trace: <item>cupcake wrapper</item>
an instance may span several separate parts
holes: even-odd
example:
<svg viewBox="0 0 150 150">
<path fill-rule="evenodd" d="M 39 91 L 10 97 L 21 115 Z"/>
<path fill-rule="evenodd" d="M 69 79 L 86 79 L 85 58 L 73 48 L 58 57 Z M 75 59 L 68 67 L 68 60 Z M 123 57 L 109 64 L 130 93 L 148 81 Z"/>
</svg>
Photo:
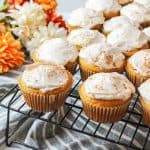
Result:
<svg viewBox="0 0 150 150">
<path fill-rule="evenodd" d="M 74 63 L 70 65 L 66 65 L 65 67 L 71 74 L 75 74 L 77 66 L 77 62 Z"/>
<path fill-rule="evenodd" d="M 129 71 L 129 69 L 126 69 L 127 75 L 130 81 L 137 87 L 147 79 L 147 77 L 144 77 L 140 76 L 133 72 Z"/>
<path fill-rule="evenodd" d="M 147 109 L 144 105 L 144 101 L 145 100 L 141 99 L 141 103 L 143 110 L 143 120 L 144 124 L 148 125 L 150 128 L 150 109 Z"/>
<path fill-rule="evenodd" d="M 83 81 L 87 79 L 88 77 L 92 75 L 100 72 L 100 71 L 99 72 L 89 70 L 85 68 L 84 70 L 84 66 L 83 68 L 81 64 L 78 66 L 80 67 L 80 71 L 81 77 Z M 101 71 L 102 72 L 117 72 L 122 73 L 124 70 L 124 68 L 119 68 L 121 69 L 115 69 L 110 71 L 109 69 L 109 71 L 107 70 Z"/>
<path fill-rule="evenodd" d="M 63 105 L 69 93 L 69 91 L 65 91 L 67 92 L 63 92 L 55 95 L 50 95 L 46 94 L 46 95 L 35 94 L 24 92 L 23 91 L 23 95 L 25 99 L 25 100 L 28 105 L 29 106 L 33 109 L 37 111 L 44 112 L 48 112 L 57 110 L 57 109 Z"/>
<path fill-rule="evenodd" d="M 96 73 L 98 73 L 87 69 L 86 70 L 84 69 L 83 68 L 80 64 L 80 71 L 81 77 L 83 81 L 85 80 L 90 76 Z"/>
<path fill-rule="evenodd" d="M 144 45 L 139 48 L 129 50 L 125 52 L 124 53 L 124 54 L 127 58 L 133 55 L 137 52 L 143 49 L 148 49 L 149 47 L 148 43 L 145 43 Z"/>
<path fill-rule="evenodd" d="M 122 119 L 123 115 L 124 116 L 128 109 L 128 107 L 130 103 L 130 101 L 128 101 L 123 105 L 115 107 L 102 107 L 94 106 L 91 104 L 84 102 L 83 103 L 83 109 L 85 113 L 88 117 L 94 121 L 104 123 L 113 123 Z"/>
</svg>

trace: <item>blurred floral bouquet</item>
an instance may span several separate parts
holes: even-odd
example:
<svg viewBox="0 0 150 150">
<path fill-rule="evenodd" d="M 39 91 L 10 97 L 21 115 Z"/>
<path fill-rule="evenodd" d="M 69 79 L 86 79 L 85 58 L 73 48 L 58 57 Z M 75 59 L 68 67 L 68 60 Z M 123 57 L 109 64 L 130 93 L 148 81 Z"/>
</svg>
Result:
<svg viewBox="0 0 150 150">
<path fill-rule="evenodd" d="M 22 48 L 26 48 L 24 49 L 31 54 L 33 50 L 37 49 L 44 41 L 52 38 L 56 38 L 58 37 L 65 38 L 67 34 L 67 28 L 62 16 L 56 14 L 57 2 L 54 0 L 11 0 L 5 1 L 7 0 L 1 0 L 0 3 L 0 73 L 2 73 L 6 72 L 10 69 L 12 68 L 19 67 L 23 62 L 25 58 L 25 56 L 21 50 Z"/>
</svg>

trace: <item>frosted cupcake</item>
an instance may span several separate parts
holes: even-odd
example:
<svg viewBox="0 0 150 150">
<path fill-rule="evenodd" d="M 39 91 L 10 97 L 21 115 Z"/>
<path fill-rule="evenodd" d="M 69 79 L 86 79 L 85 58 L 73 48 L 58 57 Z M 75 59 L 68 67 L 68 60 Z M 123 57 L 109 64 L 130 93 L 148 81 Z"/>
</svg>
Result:
<svg viewBox="0 0 150 150">
<path fill-rule="evenodd" d="M 144 28 L 143 32 L 147 35 L 149 43 L 149 49 L 150 47 L 150 27 L 146 27 L 148 28 Z"/>
<path fill-rule="evenodd" d="M 142 25 L 143 26 L 149 26 L 150 24 L 150 8 L 147 8 L 142 5 L 138 3 L 132 3 L 130 4 L 129 4 L 125 6 L 121 9 L 121 15 L 126 16 L 131 20 L 134 22 L 135 22 Z"/>
<path fill-rule="evenodd" d="M 146 49 L 148 50 L 142 50 L 136 53 L 128 59 L 126 69 L 127 75 L 128 77 L 132 82 L 135 86 L 139 86 L 142 83 L 147 79 L 150 78 L 150 49 Z"/>
<path fill-rule="evenodd" d="M 46 112 L 52 111 L 57 109 L 62 106 L 65 101 L 66 97 L 67 97 L 72 85 L 72 76 L 68 71 L 67 72 L 63 66 L 44 64 L 34 63 L 36 64 L 29 65 L 25 70 L 21 76 L 19 78 L 18 83 L 26 102 L 31 108 L 37 111 Z"/>
<path fill-rule="evenodd" d="M 95 30 L 83 29 L 79 29 L 71 31 L 68 37 L 69 44 L 70 42 L 73 45 L 80 51 L 80 49 L 88 46 L 92 44 L 98 43 L 102 43 L 106 41 L 106 39 L 104 35 L 99 32 Z"/>
<path fill-rule="evenodd" d="M 101 44 L 94 44 L 85 48 L 80 51 L 79 56 L 79 64 L 80 68 L 81 76 L 83 80 L 87 79 L 90 75 L 101 72 L 118 72 L 122 73 L 124 71 L 125 61 L 125 56 L 116 48 L 109 45 L 105 43 Z"/>
<path fill-rule="evenodd" d="M 150 79 L 146 80 L 143 84 L 142 83 L 138 89 L 141 97 L 141 103 L 143 110 L 143 119 L 144 123 L 150 127 Z"/>
<path fill-rule="evenodd" d="M 133 1 L 143 5 L 144 7 L 149 8 L 150 8 L 150 0 L 135 0 Z"/>
<path fill-rule="evenodd" d="M 44 42 L 38 49 L 33 52 L 32 57 L 32 58 L 34 61 L 35 62 L 50 63 L 55 64 L 62 65 L 73 74 L 74 74 L 76 69 L 78 56 L 78 52 L 75 48 L 75 47 L 70 44 L 64 39 L 59 38 L 55 38 Z"/>
<path fill-rule="evenodd" d="M 130 19 L 125 16 L 116 16 L 118 17 L 113 17 L 113 18 L 107 21 L 103 24 L 103 31 L 106 35 L 115 30 L 122 27 L 129 26 L 133 26 L 138 27 L 138 24 L 133 23 Z"/>
<path fill-rule="evenodd" d="M 148 44 L 148 38 L 143 32 L 136 28 L 132 26 L 124 26 L 126 27 L 119 28 L 110 33 L 107 37 L 107 42 L 112 45 L 119 48 L 126 56 L 130 56 L 134 54 L 136 52 L 142 49 L 145 49 L 149 47 Z"/>
<path fill-rule="evenodd" d="M 114 72 L 112 73 L 98 73 L 91 76 L 85 81 L 84 81 L 80 87 L 79 92 L 83 105 L 83 109 L 86 115 L 91 119 L 98 122 L 107 123 L 112 123 L 121 120 L 121 119 L 125 114 L 131 101 L 132 95 L 134 92 L 135 94 L 135 89 L 131 82 L 123 75 Z"/>
<path fill-rule="evenodd" d="M 120 13 L 121 6 L 118 2 L 118 0 L 88 0 L 86 3 L 86 8 L 94 9 L 95 10 L 99 12 L 103 12 L 104 15 L 106 19 L 109 19 L 115 16 L 118 16 Z"/>
<path fill-rule="evenodd" d="M 94 10 L 86 8 L 79 8 L 75 10 L 70 14 L 68 21 L 68 27 L 70 31 L 75 29 L 82 28 L 95 29 L 100 30 L 101 28 L 101 26 L 104 22 L 104 18 L 103 13 L 100 13 Z"/>
<path fill-rule="evenodd" d="M 133 0 L 118 0 L 119 4 L 123 5 L 133 2 Z"/>
</svg>

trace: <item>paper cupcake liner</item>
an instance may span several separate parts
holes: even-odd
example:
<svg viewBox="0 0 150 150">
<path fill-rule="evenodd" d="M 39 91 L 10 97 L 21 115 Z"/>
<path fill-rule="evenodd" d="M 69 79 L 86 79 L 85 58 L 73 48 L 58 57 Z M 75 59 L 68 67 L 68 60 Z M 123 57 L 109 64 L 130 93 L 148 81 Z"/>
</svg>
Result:
<svg viewBox="0 0 150 150">
<path fill-rule="evenodd" d="M 148 77 L 143 77 L 140 75 L 136 73 L 131 70 L 130 71 L 127 67 L 127 70 L 126 68 L 127 76 L 132 83 L 137 87 L 141 85 L 140 84 L 144 82 L 147 78 Z"/>
<path fill-rule="evenodd" d="M 117 68 L 119 69 L 114 69 L 113 71 L 113 69 L 108 71 L 108 70 L 99 71 L 99 72 L 89 70 L 83 67 L 82 66 L 80 63 L 79 68 L 80 66 L 80 71 L 81 77 L 83 81 L 85 80 L 90 76 L 97 73 L 102 72 L 117 72 L 122 73 L 124 71 L 124 67 L 120 68 L 121 69 Z"/>
<path fill-rule="evenodd" d="M 75 74 L 78 63 L 76 62 L 72 63 L 69 64 L 69 62 L 65 67 L 71 74 Z"/>
<path fill-rule="evenodd" d="M 145 43 L 144 45 L 139 48 L 132 49 L 125 52 L 124 53 L 125 56 L 128 57 L 132 56 L 133 55 L 137 52 L 143 49 L 148 49 L 149 47 L 148 43 Z"/>
<path fill-rule="evenodd" d="M 145 108 L 146 103 L 145 105 L 144 102 L 145 101 L 142 97 L 141 99 L 141 103 L 143 111 L 143 120 L 144 124 L 148 125 L 150 128 L 150 108 L 149 110 L 146 106 Z M 149 106 L 150 106 L 150 105 L 149 104 Z"/>
<path fill-rule="evenodd" d="M 119 106 L 113 107 L 102 107 L 94 106 L 91 104 L 85 101 L 85 103 L 83 100 L 83 109 L 86 115 L 92 120 L 97 122 L 106 123 L 113 123 L 118 121 L 122 119 L 123 115 L 124 116 L 128 109 L 128 107 L 130 103 L 129 99 L 125 104 Z"/>
<path fill-rule="evenodd" d="M 82 68 L 81 64 L 80 66 L 80 71 L 81 77 L 83 81 L 85 80 L 90 76 L 96 73 L 98 73 L 87 69 L 86 70 Z"/>
<path fill-rule="evenodd" d="M 23 94 L 23 95 L 28 106 L 37 111 L 44 112 L 48 112 L 57 110 L 57 109 L 63 105 L 69 93 L 69 91 L 66 91 L 55 95 L 51 95 L 45 94 L 46 95 L 35 94 L 29 93 L 24 91 Z"/>
</svg>

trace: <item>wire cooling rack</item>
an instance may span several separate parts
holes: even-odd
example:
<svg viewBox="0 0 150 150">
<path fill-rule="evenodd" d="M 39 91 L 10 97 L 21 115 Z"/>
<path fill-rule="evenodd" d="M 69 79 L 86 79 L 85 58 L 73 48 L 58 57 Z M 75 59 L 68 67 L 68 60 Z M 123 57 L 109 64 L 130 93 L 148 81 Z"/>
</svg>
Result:
<svg viewBox="0 0 150 150">
<path fill-rule="evenodd" d="M 26 103 L 24 101 L 18 106 L 14 108 L 13 105 L 16 101 L 18 101 L 21 96 L 21 92 L 17 85 L 16 85 L 5 94 L 0 100 L 0 106 L 6 108 L 7 110 L 6 136 L 6 146 L 10 146 L 14 143 L 20 144 L 32 149 L 36 149 L 37 148 L 31 146 L 24 143 L 19 139 L 12 139 L 13 135 L 15 135 L 16 134 L 19 127 L 17 127 L 12 131 L 10 128 L 11 111 L 16 112 L 23 115 L 28 118 L 33 118 L 38 119 L 45 122 L 54 124 L 57 126 L 71 130 L 94 137 L 98 138 L 102 140 L 124 146 L 128 148 L 141 150 L 144 149 L 149 149 L 150 142 L 149 137 L 150 139 L 150 130 L 147 126 L 142 123 L 142 116 L 141 111 L 137 110 L 140 109 L 139 98 L 138 94 L 134 96 L 132 102 L 129 107 L 128 111 L 123 119 L 117 123 L 109 124 L 98 123 L 94 122 L 86 117 L 83 111 L 83 110 L 80 98 L 77 91 L 78 87 L 82 81 L 79 77 L 79 68 L 74 76 L 78 76 L 70 93 L 68 98 L 65 103 L 65 107 L 67 107 L 68 108 L 64 115 L 62 116 L 60 120 L 57 120 L 57 121 L 53 119 L 57 114 L 58 111 L 52 112 L 50 118 L 46 119 L 42 117 L 44 113 L 40 112 L 35 112 L 30 107 L 28 111 L 24 112 L 22 108 L 27 107 Z M 128 126 L 132 126 L 134 128 L 134 132 L 130 134 L 130 140 L 128 141 L 124 140 L 124 133 L 128 130 Z M 137 139 L 137 135 L 140 129 L 143 132 L 142 143 L 139 147 L 139 145 L 134 143 L 134 140 Z M 76 115 L 70 124 L 66 124 L 64 120 L 71 113 L 76 113 Z M 114 130 L 115 125 L 116 126 L 119 125 L 119 133 L 116 138 L 111 138 L 111 136 L 110 136 Z M 84 118 L 84 123 L 82 127 L 77 127 L 74 125 L 78 123 L 79 118 Z M 86 129 L 90 123 L 94 124 L 94 130 L 92 131 L 88 129 L 87 131 Z M 104 134 L 99 132 L 104 130 L 101 129 L 103 126 L 107 126 L 107 131 L 106 129 Z M 6 98 L 7 100 L 9 96 L 9 101 L 6 105 L 4 102 Z M 136 118 L 136 121 L 135 119 L 131 118 Z M 71 101 L 68 100 L 71 99 Z M 18 125 L 21 126 L 21 124 Z"/>
</svg>

